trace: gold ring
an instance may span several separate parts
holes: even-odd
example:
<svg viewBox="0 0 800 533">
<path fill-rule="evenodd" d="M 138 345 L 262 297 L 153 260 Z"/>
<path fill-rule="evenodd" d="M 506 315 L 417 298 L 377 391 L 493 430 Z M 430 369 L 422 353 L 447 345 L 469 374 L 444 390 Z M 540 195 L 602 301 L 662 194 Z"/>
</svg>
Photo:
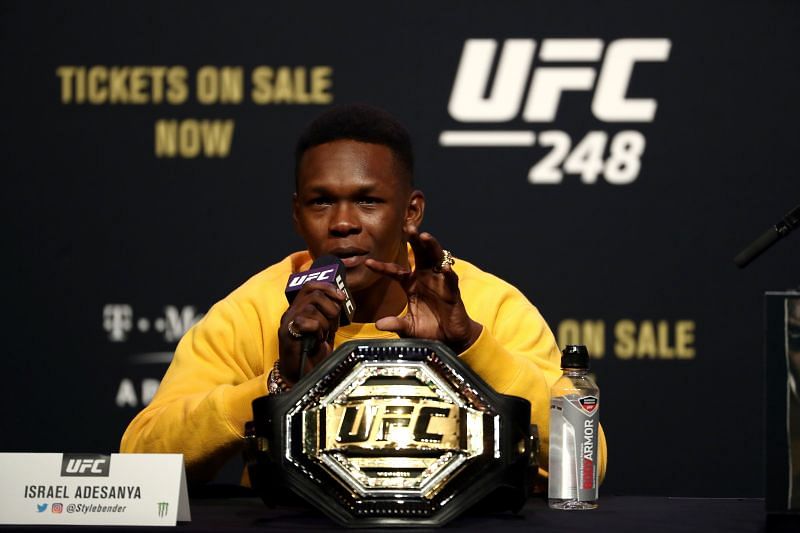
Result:
<svg viewBox="0 0 800 533">
<path fill-rule="evenodd" d="M 296 339 L 300 339 L 302 338 L 302 334 L 294 328 L 294 320 L 291 320 L 287 325 L 287 330 L 291 337 L 292 337 Z"/>
<path fill-rule="evenodd" d="M 443 249 L 443 257 L 440 264 L 438 268 L 434 268 L 434 272 L 442 272 L 447 266 L 451 266 L 455 264 L 455 260 L 452 255 L 452 254 L 449 250 Z"/>
</svg>

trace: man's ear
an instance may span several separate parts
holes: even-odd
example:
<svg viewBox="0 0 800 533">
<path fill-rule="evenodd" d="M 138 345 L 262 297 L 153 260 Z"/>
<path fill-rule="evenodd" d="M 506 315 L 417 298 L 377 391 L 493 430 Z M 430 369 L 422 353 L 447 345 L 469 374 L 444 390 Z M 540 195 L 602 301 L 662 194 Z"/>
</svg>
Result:
<svg viewBox="0 0 800 533">
<path fill-rule="evenodd" d="M 421 226 L 424 217 L 425 205 L 425 198 L 423 193 L 419 190 L 413 190 L 409 198 L 405 214 L 404 227 L 408 227 L 410 225 L 417 227 Z"/>
</svg>

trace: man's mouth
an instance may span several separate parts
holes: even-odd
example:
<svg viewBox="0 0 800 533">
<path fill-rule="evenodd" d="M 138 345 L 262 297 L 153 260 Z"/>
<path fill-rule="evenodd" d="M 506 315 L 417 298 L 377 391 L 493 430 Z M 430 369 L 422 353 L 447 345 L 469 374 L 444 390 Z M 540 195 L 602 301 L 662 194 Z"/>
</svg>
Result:
<svg viewBox="0 0 800 533">
<path fill-rule="evenodd" d="M 358 248 L 340 248 L 329 251 L 331 254 L 339 258 L 345 266 L 345 267 L 349 269 L 359 265 L 365 261 L 368 251 Z"/>
</svg>

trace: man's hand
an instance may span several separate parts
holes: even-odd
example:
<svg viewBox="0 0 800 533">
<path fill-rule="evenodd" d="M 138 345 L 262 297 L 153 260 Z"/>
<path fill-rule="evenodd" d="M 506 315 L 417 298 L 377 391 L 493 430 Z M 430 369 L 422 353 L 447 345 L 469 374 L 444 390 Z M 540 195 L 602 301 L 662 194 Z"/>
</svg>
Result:
<svg viewBox="0 0 800 533">
<path fill-rule="evenodd" d="M 462 353 L 476 341 L 482 330 L 482 326 L 469 317 L 460 295 L 457 276 L 448 263 L 443 264 L 444 252 L 438 241 L 428 232 L 419 233 L 416 227 L 408 228 L 409 240 L 415 256 L 415 267 L 413 271 L 393 263 L 386 263 L 368 259 L 365 263 L 370 269 L 396 280 L 404 289 L 408 302 L 408 313 L 402 317 L 383 317 L 376 322 L 376 327 L 381 330 L 395 332 L 401 337 L 411 337 L 442 341 L 457 353 Z"/>
<path fill-rule="evenodd" d="M 295 383 L 300 377 L 327 357 L 332 352 L 334 336 L 338 327 L 342 304 L 345 298 L 344 294 L 333 285 L 322 282 L 309 282 L 304 285 L 282 317 L 278 331 L 280 369 L 281 377 L 290 385 Z M 315 346 L 309 354 L 304 371 L 300 370 L 302 346 L 303 341 L 289 332 L 289 323 L 293 332 L 316 340 Z"/>
</svg>

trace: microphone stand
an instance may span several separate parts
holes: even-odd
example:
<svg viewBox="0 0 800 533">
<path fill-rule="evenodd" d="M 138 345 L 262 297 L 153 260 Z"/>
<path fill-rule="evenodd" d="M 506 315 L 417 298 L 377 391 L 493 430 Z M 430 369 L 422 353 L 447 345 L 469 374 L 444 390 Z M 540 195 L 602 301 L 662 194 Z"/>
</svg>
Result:
<svg viewBox="0 0 800 533">
<path fill-rule="evenodd" d="M 787 235 L 794 229 L 800 226 L 800 204 L 787 214 L 778 222 L 740 252 L 734 259 L 734 263 L 740 268 L 744 268 L 757 257 L 776 242 Z"/>
</svg>

